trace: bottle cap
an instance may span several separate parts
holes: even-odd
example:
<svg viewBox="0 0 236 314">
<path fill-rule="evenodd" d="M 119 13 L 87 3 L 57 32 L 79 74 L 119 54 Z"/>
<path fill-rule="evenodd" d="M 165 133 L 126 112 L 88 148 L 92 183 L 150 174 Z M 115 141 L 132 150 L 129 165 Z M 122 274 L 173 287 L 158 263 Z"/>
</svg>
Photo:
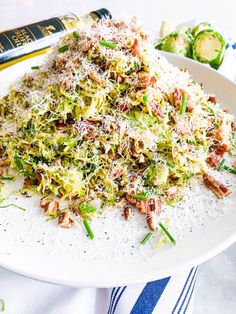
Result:
<svg viewBox="0 0 236 314">
<path fill-rule="evenodd" d="M 101 8 L 101 9 L 94 11 L 93 11 L 90 13 L 96 14 L 99 18 L 100 19 L 112 19 L 112 16 L 110 12 L 105 8 Z"/>
</svg>

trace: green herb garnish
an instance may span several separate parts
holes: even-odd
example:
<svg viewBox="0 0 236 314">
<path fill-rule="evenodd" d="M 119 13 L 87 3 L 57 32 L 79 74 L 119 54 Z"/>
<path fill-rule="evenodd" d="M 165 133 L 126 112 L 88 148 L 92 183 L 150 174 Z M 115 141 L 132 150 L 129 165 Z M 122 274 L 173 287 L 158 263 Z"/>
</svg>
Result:
<svg viewBox="0 0 236 314">
<path fill-rule="evenodd" d="M 78 33 L 74 31 L 72 34 L 73 38 L 77 40 L 78 38 L 79 40 L 79 36 Z"/>
<path fill-rule="evenodd" d="M 36 70 L 40 69 L 40 66 L 32 66 L 31 68 L 32 70 Z"/>
<path fill-rule="evenodd" d="M 100 45 L 110 48 L 114 49 L 118 46 L 116 44 L 108 42 L 104 40 L 100 40 L 99 43 Z"/>
<path fill-rule="evenodd" d="M 87 220 L 87 219 L 84 218 L 83 221 L 83 223 L 89 236 L 91 240 L 94 238 L 94 235 Z"/>
<path fill-rule="evenodd" d="M 69 49 L 69 46 L 67 45 L 60 47 L 58 50 L 59 53 L 63 53 Z"/>
<path fill-rule="evenodd" d="M 4 312 L 5 310 L 5 303 L 3 299 L 0 299 L 1 308 L 1 312 Z"/>
<path fill-rule="evenodd" d="M 150 95 L 144 95 L 143 98 L 143 103 L 147 103 L 149 96 Z"/>
<path fill-rule="evenodd" d="M 146 201 L 147 200 L 147 196 L 143 195 L 131 194 L 131 197 L 135 199 L 138 199 Z"/>
<path fill-rule="evenodd" d="M 214 119 L 216 124 L 219 125 L 219 119 L 216 114 L 215 110 L 208 104 L 203 103 L 204 106 L 214 115 Z"/>
<path fill-rule="evenodd" d="M 12 206 L 24 211 L 26 211 L 26 209 L 22 207 L 17 205 L 18 204 L 10 203 L 12 204 L 8 204 L 6 205 L 0 206 L 0 208 L 7 208 Z"/>
<path fill-rule="evenodd" d="M 174 169 L 174 165 L 170 163 L 166 162 L 166 166 L 170 169 Z"/>
<path fill-rule="evenodd" d="M 185 114 L 186 111 L 187 99 L 188 96 L 186 92 L 185 91 L 182 97 L 182 102 L 180 110 L 180 114 L 182 115 Z"/>
<path fill-rule="evenodd" d="M 236 174 L 236 168 L 231 167 L 226 165 L 223 165 L 223 169 L 233 174 Z"/>
<path fill-rule="evenodd" d="M 15 179 L 12 177 L 0 177 L 0 180 L 7 180 L 5 181 L 10 180 L 8 181 Z"/>
<path fill-rule="evenodd" d="M 81 204 L 80 207 L 79 207 L 82 212 L 92 213 L 96 212 L 96 208 L 91 206 L 87 204 Z"/>
<path fill-rule="evenodd" d="M 148 232 L 147 234 L 140 243 L 144 245 L 145 244 L 147 243 L 152 236 L 154 234 L 152 232 Z"/>
<path fill-rule="evenodd" d="M 32 179 L 35 179 L 34 175 L 25 169 L 27 168 L 26 166 L 26 162 L 24 160 L 17 156 L 14 156 L 13 159 L 16 167 L 19 172 L 22 176 L 28 177 Z"/>
<path fill-rule="evenodd" d="M 176 241 L 171 235 L 168 231 L 163 225 L 160 221 L 159 223 L 158 223 L 162 230 L 166 235 L 172 243 L 174 246 L 176 243 Z"/>
<path fill-rule="evenodd" d="M 220 171 L 222 170 L 225 163 L 225 159 L 223 159 L 220 163 L 217 170 Z"/>
</svg>

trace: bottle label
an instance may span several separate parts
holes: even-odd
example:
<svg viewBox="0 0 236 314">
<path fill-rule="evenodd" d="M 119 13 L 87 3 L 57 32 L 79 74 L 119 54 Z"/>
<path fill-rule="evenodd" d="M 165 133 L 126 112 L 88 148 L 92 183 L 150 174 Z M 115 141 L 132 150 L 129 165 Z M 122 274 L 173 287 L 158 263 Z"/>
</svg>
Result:
<svg viewBox="0 0 236 314">
<path fill-rule="evenodd" d="M 13 30 L 7 31 L 0 33 L 0 64 L 11 60 L 19 56 L 23 56 L 22 55 L 23 50 L 25 54 L 36 51 L 41 49 L 40 40 L 37 44 L 37 48 L 36 46 L 33 50 L 31 46 L 28 49 L 24 46 L 32 42 L 37 41 L 45 37 L 54 35 L 62 31 L 66 30 L 65 26 L 59 18 L 53 18 L 46 20 L 42 21 L 22 27 Z M 45 47 L 45 42 L 42 46 Z"/>
</svg>

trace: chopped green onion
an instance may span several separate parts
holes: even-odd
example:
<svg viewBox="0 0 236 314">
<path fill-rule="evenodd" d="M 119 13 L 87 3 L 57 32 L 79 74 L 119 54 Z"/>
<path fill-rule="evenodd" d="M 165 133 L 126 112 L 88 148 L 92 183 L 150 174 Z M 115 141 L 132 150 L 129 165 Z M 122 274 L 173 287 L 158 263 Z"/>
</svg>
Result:
<svg viewBox="0 0 236 314">
<path fill-rule="evenodd" d="M 147 243 L 152 236 L 154 234 L 152 232 L 148 232 L 147 234 L 140 243 L 144 245 L 145 244 Z"/>
<path fill-rule="evenodd" d="M 104 40 L 100 40 L 99 43 L 99 44 L 109 48 L 115 49 L 117 46 L 116 44 L 112 43 L 110 43 Z"/>
<path fill-rule="evenodd" d="M 32 66 L 31 68 L 32 70 L 36 70 L 40 69 L 40 66 Z"/>
<path fill-rule="evenodd" d="M 182 97 L 182 102 L 180 110 L 180 114 L 182 115 L 185 114 L 186 111 L 187 99 L 188 96 L 186 92 L 185 91 Z"/>
<path fill-rule="evenodd" d="M 13 180 L 15 178 L 11 177 L 0 177 L 0 180 Z"/>
<path fill-rule="evenodd" d="M 87 220 L 85 219 L 83 219 L 83 223 L 89 236 L 91 240 L 94 238 L 94 235 L 91 229 Z"/>
<path fill-rule="evenodd" d="M 174 167 L 174 165 L 170 163 L 166 162 L 166 165 L 169 169 L 173 169 Z"/>
<path fill-rule="evenodd" d="M 225 159 L 223 159 L 220 163 L 217 170 L 220 171 L 222 170 L 225 163 Z"/>
<path fill-rule="evenodd" d="M 80 210 L 83 212 L 92 213 L 96 211 L 96 208 L 91 206 L 87 204 L 81 204 L 80 206 Z"/>
<path fill-rule="evenodd" d="M 3 299 L 0 299 L 1 308 L 1 312 L 4 312 L 5 310 L 5 303 Z"/>
<path fill-rule="evenodd" d="M 147 103 L 149 96 L 150 95 L 144 95 L 143 98 L 143 103 Z"/>
<path fill-rule="evenodd" d="M 59 53 L 63 53 L 69 49 L 69 46 L 67 45 L 60 47 L 58 50 Z"/>
<path fill-rule="evenodd" d="M 143 195 L 131 194 L 131 197 L 135 199 L 138 199 L 146 201 L 147 200 L 147 196 Z"/>
<path fill-rule="evenodd" d="M 160 221 L 159 223 L 158 223 L 162 230 L 173 244 L 174 246 L 176 243 L 176 241 L 171 235 L 168 231 L 163 225 Z"/>
<path fill-rule="evenodd" d="M 4 208 L 11 207 L 11 206 L 15 207 L 24 211 L 26 211 L 26 209 L 17 205 L 12 203 L 13 204 L 9 204 L 2 206 L 0 206 L 0 208 Z"/>
<path fill-rule="evenodd" d="M 79 37 L 78 33 L 74 31 L 72 34 L 74 39 L 76 39 L 76 41 Z"/>
<path fill-rule="evenodd" d="M 223 165 L 223 169 L 233 174 L 236 174 L 236 168 L 231 167 L 226 165 Z"/>
<path fill-rule="evenodd" d="M 214 115 L 214 119 L 216 124 L 219 125 L 219 119 L 216 114 L 215 110 L 208 104 L 203 103 L 204 106 Z"/>
</svg>

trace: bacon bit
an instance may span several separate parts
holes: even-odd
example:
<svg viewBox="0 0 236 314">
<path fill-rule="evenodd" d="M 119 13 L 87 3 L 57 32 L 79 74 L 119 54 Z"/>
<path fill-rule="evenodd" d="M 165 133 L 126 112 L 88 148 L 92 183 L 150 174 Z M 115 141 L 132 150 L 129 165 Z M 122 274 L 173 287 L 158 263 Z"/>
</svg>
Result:
<svg viewBox="0 0 236 314">
<path fill-rule="evenodd" d="M 131 205 L 135 206 L 137 203 L 137 199 L 134 199 L 130 194 L 126 193 L 125 197 L 126 199 Z"/>
<path fill-rule="evenodd" d="M 156 213 L 152 211 L 150 211 L 147 213 L 146 220 L 148 225 L 150 229 L 154 232 L 156 232 L 158 224 L 157 217 Z"/>
<path fill-rule="evenodd" d="M 154 87 L 157 81 L 156 77 L 155 76 L 151 76 L 151 77 L 149 82 L 151 87 Z"/>
<path fill-rule="evenodd" d="M 10 163 L 5 160 L 1 158 L 0 159 L 0 167 L 4 167 L 8 165 L 10 165 L 8 164 Z"/>
<path fill-rule="evenodd" d="M 116 107 L 117 111 L 121 112 L 125 112 L 131 109 L 132 107 L 132 105 L 128 103 L 119 103 Z"/>
<path fill-rule="evenodd" d="M 131 153 L 132 157 L 136 157 L 136 159 L 139 155 L 139 154 L 136 149 L 137 148 L 132 147 L 131 149 Z"/>
<path fill-rule="evenodd" d="M 216 147 L 215 152 L 216 155 L 219 156 L 224 156 L 225 153 L 229 151 L 229 146 L 227 144 L 223 144 L 220 146 Z"/>
<path fill-rule="evenodd" d="M 65 69 L 65 67 L 67 62 L 67 58 L 65 54 L 58 54 L 57 56 L 57 60 L 56 58 L 55 63 L 53 67 L 59 70 L 61 70 Z"/>
<path fill-rule="evenodd" d="M 61 161 L 62 160 L 58 159 L 54 161 L 54 165 L 60 167 L 61 167 Z"/>
<path fill-rule="evenodd" d="M 146 214 L 148 210 L 148 200 L 140 200 L 138 198 L 135 206 L 138 210 L 139 208 L 140 213 L 142 214 Z"/>
<path fill-rule="evenodd" d="M 34 186 L 34 181 L 33 180 L 29 178 L 25 178 L 24 181 L 24 185 L 23 183 L 24 187 L 26 187 Z"/>
<path fill-rule="evenodd" d="M 131 218 L 131 214 L 132 210 L 131 207 L 130 207 L 126 205 L 124 209 L 123 215 L 124 215 L 125 220 L 129 221 Z"/>
<path fill-rule="evenodd" d="M 58 213 L 59 209 L 59 202 L 55 201 L 51 199 L 42 199 L 40 202 L 40 206 L 44 209 L 44 213 L 47 214 L 54 214 Z"/>
<path fill-rule="evenodd" d="M 219 163 L 219 157 L 217 155 L 213 154 L 212 155 L 211 154 L 207 160 L 208 163 L 211 167 L 216 168 L 218 167 Z"/>
<path fill-rule="evenodd" d="M 172 96 L 171 103 L 179 109 L 180 109 L 180 108 L 182 104 L 182 98 L 185 92 L 184 90 L 179 88 L 175 88 L 171 96 Z"/>
<path fill-rule="evenodd" d="M 145 158 L 143 154 L 137 152 L 136 148 L 132 147 L 134 148 L 131 148 L 131 153 L 132 157 L 138 158 L 137 159 L 137 160 L 139 163 L 143 163 L 145 162 Z"/>
<path fill-rule="evenodd" d="M 216 97 L 213 95 L 212 95 L 208 97 L 207 101 L 212 102 L 210 103 L 216 104 L 217 102 Z"/>
<path fill-rule="evenodd" d="M 161 199 L 154 197 L 153 197 L 148 200 L 148 212 L 150 212 L 151 211 L 156 213 L 159 218 L 162 208 L 162 204 Z"/>
<path fill-rule="evenodd" d="M 99 134 L 96 132 L 91 132 L 86 134 L 85 133 L 84 137 L 89 140 L 94 138 Z"/>
<path fill-rule="evenodd" d="M 62 131 L 66 131 L 71 129 L 71 125 L 66 123 L 67 124 L 58 122 L 57 124 L 56 122 L 56 126 L 57 130 Z"/>
<path fill-rule="evenodd" d="M 179 88 L 175 88 L 172 94 L 171 93 L 170 101 L 172 104 L 173 105 L 179 109 L 181 108 L 182 103 L 182 99 L 185 92 L 183 89 Z M 187 100 L 187 104 L 186 108 L 188 112 L 192 112 L 194 110 L 194 106 L 193 99 L 192 101 L 190 95 L 188 95 Z"/>
<path fill-rule="evenodd" d="M 70 228 L 73 224 L 74 222 L 66 212 L 61 212 L 58 218 L 58 224 L 62 227 L 66 228 Z"/>
<path fill-rule="evenodd" d="M 36 172 L 35 175 L 35 179 L 39 182 L 41 182 L 42 178 L 42 174 L 40 172 Z"/>
<path fill-rule="evenodd" d="M 72 85 L 72 81 L 67 77 L 67 78 L 61 81 L 60 86 L 60 91 L 69 91 L 71 89 Z"/>
<path fill-rule="evenodd" d="M 236 122 L 234 120 L 231 125 L 232 130 L 235 131 L 236 131 Z"/>
<path fill-rule="evenodd" d="M 116 79 L 116 82 L 119 84 L 123 83 L 125 79 L 126 78 L 122 78 L 124 77 L 118 75 Z"/>
<path fill-rule="evenodd" d="M 210 175 L 206 173 L 204 173 L 203 176 L 203 181 L 208 188 L 212 190 L 219 199 L 221 199 L 231 194 L 231 192 L 228 187 L 224 185 L 220 182 L 215 179 Z"/>
<path fill-rule="evenodd" d="M 151 106 L 153 110 L 153 111 L 157 117 L 161 118 L 161 121 L 165 116 L 165 115 L 161 107 L 154 102 L 156 101 L 152 101 Z"/>
<path fill-rule="evenodd" d="M 90 77 L 95 81 L 101 85 L 104 85 L 105 84 L 105 80 L 102 79 L 96 74 L 91 70 L 89 73 Z"/>
<path fill-rule="evenodd" d="M 109 132 L 110 130 L 114 130 L 114 131 L 118 130 L 119 126 L 116 122 L 111 122 L 109 126 L 108 127 Z"/>
<path fill-rule="evenodd" d="M 89 124 L 89 125 L 93 125 L 100 126 L 102 125 L 102 121 L 100 120 L 86 120 L 85 122 Z"/>
<path fill-rule="evenodd" d="M 226 108 L 225 109 L 224 107 L 223 112 L 228 113 L 230 112 L 230 110 Z"/>
<path fill-rule="evenodd" d="M 219 141 L 223 141 L 222 142 L 226 140 L 226 138 L 225 129 L 223 125 L 220 126 L 216 128 L 215 128 L 209 132 L 210 135 Z"/>
<path fill-rule="evenodd" d="M 142 40 L 146 41 L 147 40 L 149 36 L 145 33 L 142 31 L 139 32 L 141 39 L 142 37 Z"/>
<path fill-rule="evenodd" d="M 138 83 L 137 82 L 136 87 L 141 88 L 147 88 L 148 86 L 155 87 L 155 85 L 157 81 L 156 77 L 154 76 L 150 76 L 150 74 L 139 72 L 138 74 L 139 78 Z"/>
<path fill-rule="evenodd" d="M 181 70 L 179 71 L 184 72 L 188 72 L 187 68 L 183 67 L 179 69 Z"/>
<path fill-rule="evenodd" d="M 123 169 L 119 169 L 117 170 L 112 173 L 112 177 L 113 179 L 117 179 L 118 178 L 124 174 L 124 170 Z"/>
<path fill-rule="evenodd" d="M 140 53 L 140 51 L 139 42 L 137 38 L 136 40 L 135 38 L 134 43 L 131 49 L 131 52 L 133 56 L 138 57 Z"/>
</svg>

